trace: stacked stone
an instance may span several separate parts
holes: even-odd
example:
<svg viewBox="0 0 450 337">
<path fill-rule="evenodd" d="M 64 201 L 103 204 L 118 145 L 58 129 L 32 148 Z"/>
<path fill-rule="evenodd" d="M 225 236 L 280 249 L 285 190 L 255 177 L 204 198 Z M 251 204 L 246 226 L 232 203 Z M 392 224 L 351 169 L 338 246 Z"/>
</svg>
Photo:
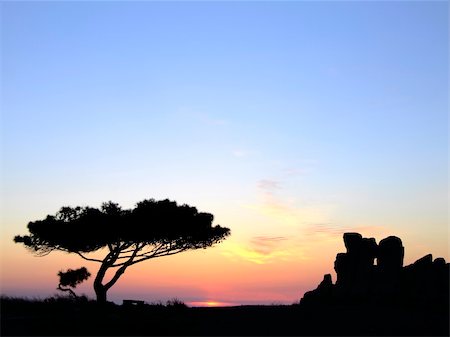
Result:
<svg viewBox="0 0 450 337">
<path fill-rule="evenodd" d="M 332 283 L 331 274 L 325 274 L 324 279 L 316 289 L 305 294 L 300 303 L 308 305 L 317 305 L 333 303 L 347 304 L 364 303 L 368 304 L 385 303 L 422 304 L 427 303 L 443 305 L 448 305 L 449 293 L 449 283 L 450 265 L 441 257 L 433 261 L 431 254 L 420 259 L 411 265 L 403 267 L 404 249 L 401 239 L 394 236 L 390 236 L 380 241 L 378 246 L 374 238 L 364 238 L 358 233 L 345 233 L 343 237 L 347 253 L 338 253 L 334 265 L 337 276 L 336 284 Z M 377 264 L 373 264 L 376 258 Z"/>
<path fill-rule="evenodd" d="M 361 234 L 357 233 L 344 233 L 344 242 L 347 252 L 337 254 L 334 266 L 337 276 L 336 286 L 339 291 L 340 295 L 359 297 L 365 297 L 372 282 L 374 275 L 374 259 L 376 259 L 378 247 L 374 238 L 362 238 Z"/>
</svg>

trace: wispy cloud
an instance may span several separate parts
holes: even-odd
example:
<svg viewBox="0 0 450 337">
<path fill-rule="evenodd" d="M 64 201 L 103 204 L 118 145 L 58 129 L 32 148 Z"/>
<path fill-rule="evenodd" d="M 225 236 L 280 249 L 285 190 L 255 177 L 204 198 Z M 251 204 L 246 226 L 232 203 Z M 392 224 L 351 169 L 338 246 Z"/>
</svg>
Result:
<svg viewBox="0 0 450 337">
<path fill-rule="evenodd" d="M 327 223 L 312 223 L 302 227 L 302 234 L 309 237 L 329 237 L 331 238 L 342 237 L 344 233 L 349 232 L 357 232 L 361 234 L 366 237 L 383 237 L 389 233 L 388 229 L 384 226 L 375 226 L 371 225 L 365 226 L 346 226 L 341 224 Z"/>
<path fill-rule="evenodd" d="M 287 240 L 289 238 L 282 236 L 257 236 L 252 239 L 252 242 L 256 242 L 256 243 L 265 245 L 269 244 L 276 243 Z"/>
<path fill-rule="evenodd" d="M 274 237 L 272 236 L 256 236 L 250 240 L 250 244 L 253 250 L 266 255 L 270 254 L 275 251 L 279 247 L 288 239 L 287 237 L 279 236 Z"/>
<path fill-rule="evenodd" d="M 312 223 L 302 227 L 302 231 L 304 235 L 308 236 L 323 235 L 323 234 L 333 236 L 342 235 L 342 233 L 346 232 L 351 231 L 349 227 L 346 227 L 338 224 L 328 223 Z"/>
<path fill-rule="evenodd" d="M 222 253 L 225 255 L 234 258 L 238 258 L 258 264 L 265 264 L 273 262 L 280 259 L 286 259 L 292 255 L 287 245 L 288 239 L 287 237 L 277 236 L 255 236 L 245 243 L 236 244 L 238 243 L 229 244 L 227 249 Z"/>
<path fill-rule="evenodd" d="M 327 221 L 323 210 L 315 207 L 305 205 L 305 206 L 297 205 L 295 199 L 291 198 L 282 197 L 283 185 L 280 181 L 272 179 L 263 179 L 258 181 L 257 186 L 261 203 L 245 205 L 245 207 L 252 209 L 264 215 L 282 222 L 285 224 L 293 226 L 297 226 L 303 223 Z"/>
<path fill-rule="evenodd" d="M 270 193 L 274 191 L 274 190 L 281 189 L 281 185 L 279 181 L 268 179 L 261 179 L 257 184 L 257 185 L 259 189 L 268 193 Z"/>
<path fill-rule="evenodd" d="M 276 196 L 276 193 L 282 190 L 282 186 L 281 182 L 276 180 L 270 179 L 263 179 L 258 181 L 257 185 L 260 195 L 262 199 L 262 204 L 254 206 L 261 211 L 266 214 L 282 214 L 285 216 L 291 216 L 293 215 L 291 207 L 286 204 L 286 203 L 281 201 L 279 197 Z"/>
<path fill-rule="evenodd" d="M 240 149 L 236 149 L 232 151 L 232 155 L 235 157 L 239 158 L 243 158 L 247 156 L 248 156 L 248 152 L 244 150 Z"/>
<path fill-rule="evenodd" d="M 287 225 L 299 229 L 299 236 L 309 238 L 309 240 L 322 239 L 334 239 L 342 237 L 343 233 L 350 232 L 357 232 L 367 237 L 390 235 L 388 230 L 385 226 L 363 225 L 353 226 L 335 222 L 334 223 L 330 215 L 335 206 L 331 204 L 314 205 L 297 205 L 294 199 L 288 199 L 282 196 L 283 189 L 283 185 L 280 181 L 273 179 L 262 179 L 257 182 L 257 187 L 260 194 L 261 203 L 246 206 Z"/>
</svg>

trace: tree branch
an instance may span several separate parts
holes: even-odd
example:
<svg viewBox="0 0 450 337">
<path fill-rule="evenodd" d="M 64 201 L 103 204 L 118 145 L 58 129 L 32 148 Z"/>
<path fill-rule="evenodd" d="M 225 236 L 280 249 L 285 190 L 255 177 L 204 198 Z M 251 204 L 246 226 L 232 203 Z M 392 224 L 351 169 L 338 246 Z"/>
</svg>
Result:
<svg viewBox="0 0 450 337">
<path fill-rule="evenodd" d="M 165 256 L 168 256 L 177 254 L 189 249 L 189 247 L 184 247 L 177 250 L 165 250 L 157 254 L 138 260 L 135 261 L 131 264 L 133 264 L 153 258 Z"/>
<path fill-rule="evenodd" d="M 90 261 L 98 262 L 103 263 L 104 261 L 102 260 L 90 258 L 88 258 L 83 255 L 80 252 L 76 251 L 78 252 L 74 252 L 84 259 Z"/>
<path fill-rule="evenodd" d="M 144 247 L 145 247 L 145 243 L 141 246 L 138 244 L 136 244 L 136 247 L 133 253 L 127 261 L 123 263 L 121 267 L 117 270 L 112 278 L 109 282 L 105 284 L 105 288 L 107 289 L 111 288 L 125 271 L 127 267 L 131 265 L 133 260 L 136 256 L 139 251 Z"/>
<path fill-rule="evenodd" d="M 149 250 L 143 253 L 135 255 L 134 258 L 138 257 L 147 256 L 149 255 L 147 254 L 152 254 L 158 251 L 162 248 L 164 247 L 165 243 L 161 243 L 160 245 L 156 246 Z M 117 259 L 119 260 L 124 259 L 128 259 L 133 255 L 126 255 L 124 256 L 119 256 Z M 121 254 L 135 252 L 135 249 L 131 250 L 122 251 Z M 140 250 L 146 246 L 148 244 L 142 243 Z"/>
<path fill-rule="evenodd" d="M 163 243 L 158 246 L 144 253 L 137 255 L 135 250 L 134 253 L 130 256 L 128 256 L 129 259 L 127 261 L 112 265 L 112 267 L 117 267 L 122 266 L 129 262 L 133 260 L 134 258 L 144 256 L 149 256 L 146 254 L 152 254 L 151 256 L 153 257 L 163 246 L 164 248 L 164 243 Z M 146 243 L 143 243 L 141 247 L 138 249 L 140 250 L 146 246 Z M 123 257 L 123 258 L 127 258 L 128 257 Z"/>
<path fill-rule="evenodd" d="M 184 251 L 190 248 L 186 246 L 178 249 L 171 249 L 169 248 L 159 252 L 134 261 L 127 265 L 127 267 L 146 260 L 153 258 L 164 256 L 168 256 L 176 254 Z M 116 267 L 125 265 L 127 263 L 126 262 L 113 265 L 112 267 Z"/>
<path fill-rule="evenodd" d="M 77 298 L 78 297 L 73 290 L 69 288 L 65 288 L 61 287 L 61 284 L 59 284 L 57 288 L 57 290 L 63 291 L 66 292 L 68 291 L 74 298 Z"/>
</svg>

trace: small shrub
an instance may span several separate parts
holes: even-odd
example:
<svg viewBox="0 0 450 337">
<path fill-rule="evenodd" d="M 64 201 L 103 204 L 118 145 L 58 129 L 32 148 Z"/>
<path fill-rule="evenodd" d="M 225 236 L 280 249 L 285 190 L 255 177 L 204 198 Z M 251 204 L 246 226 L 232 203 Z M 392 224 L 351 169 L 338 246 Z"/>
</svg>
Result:
<svg viewBox="0 0 450 337">
<path fill-rule="evenodd" d="M 150 307 L 164 307 L 164 303 L 163 302 L 159 300 L 159 301 L 152 302 L 150 303 L 145 304 Z"/>
<path fill-rule="evenodd" d="M 186 308 L 188 307 L 184 302 L 177 298 L 175 298 L 168 300 L 166 303 L 166 307 L 171 308 Z"/>
</svg>

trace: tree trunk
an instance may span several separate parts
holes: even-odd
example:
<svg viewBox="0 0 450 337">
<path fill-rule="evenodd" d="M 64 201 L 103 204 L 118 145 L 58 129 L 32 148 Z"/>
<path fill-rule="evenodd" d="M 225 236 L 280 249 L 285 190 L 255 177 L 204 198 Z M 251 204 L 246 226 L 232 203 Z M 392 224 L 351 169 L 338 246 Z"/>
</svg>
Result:
<svg viewBox="0 0 450 337">
<path fill-rule="evenodd" d="M 93 284 L 95 293 L 96 293 L 97 302 L 100 303 L 106 303 L 107 301 L 107 292 L 108 288 L 102 283 L 108 268 L 107 264 L 104 261 L 101 266 L 97 274 Z"/>
<path fill-rule="evenodd" d="M 96 277 L 94 281 L 94 290 L 96 294 L 98 304 L 99 303 L 107 303 L 107 292 L 117 281 L 131 263 L 139 250 L 137 246 L 129 260 L 118 269 L 110 281 L 104 284 L 103 281 L 105 277 L 106 273 L 109 268 L 113 266 L 114 262 L 117 261 L 120 251 L 116 252 L 112 251 L 108 255 L 103 261 L 97 273 Z"/>
<path fill-rule="evenodd" d="M 96 295 L 96 299 L 98 303 L 106 303 L 107 301 L 107 288 L 101 284 L 94 284 L 94 288 Z"/>
</svg>

